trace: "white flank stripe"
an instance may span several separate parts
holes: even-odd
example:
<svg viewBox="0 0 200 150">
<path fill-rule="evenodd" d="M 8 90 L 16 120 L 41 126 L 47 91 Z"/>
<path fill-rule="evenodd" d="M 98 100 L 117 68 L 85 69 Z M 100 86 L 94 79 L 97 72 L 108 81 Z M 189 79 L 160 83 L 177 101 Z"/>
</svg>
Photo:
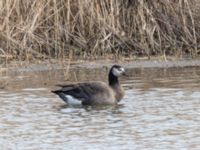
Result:
<svg viewBox="0 0 200 150">
<path fill-rule="evenodd" d="M 81 101 L 75 98 L 70 95 L 66 95 L 65 97 L 67 98 L 67 104 L 72 105 L 81 105 L 82 104 Z"/>
</svg>

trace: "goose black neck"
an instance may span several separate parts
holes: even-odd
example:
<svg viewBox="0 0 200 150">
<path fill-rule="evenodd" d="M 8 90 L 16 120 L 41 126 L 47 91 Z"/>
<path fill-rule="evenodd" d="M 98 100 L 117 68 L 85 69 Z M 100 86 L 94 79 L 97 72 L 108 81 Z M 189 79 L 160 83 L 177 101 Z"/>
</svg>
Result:
<svg viewBox="0 0 200 150">
<path fill-rule="evenodd" d="M 109 84 L 110 86 L 115 85 L 119 83 L 118 78 L 119 77 L 114 76 L 111 70 L 109 73 L 109 77 L 108 78 Z"/>
</svg>

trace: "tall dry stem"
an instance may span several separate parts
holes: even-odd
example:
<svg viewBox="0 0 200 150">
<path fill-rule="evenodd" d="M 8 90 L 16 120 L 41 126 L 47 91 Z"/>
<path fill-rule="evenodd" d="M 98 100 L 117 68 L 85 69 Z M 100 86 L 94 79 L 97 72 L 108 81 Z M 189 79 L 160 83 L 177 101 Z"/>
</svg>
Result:
<svg viewBox="0 0 200 150">
<path fill-rule="evenodd" d="M 22 60 L 28 59 L 47 58 L 51 57 L 58 58 L 81 56 L 84 58 L 97 58 L 100 56 L 105 56 L 109 54 L 130 56 L 134 55 L 141 56 L 164 55 L 173 55 L 180 53 L 188 54 L 195 56 L 199 53 L 200 45 L 199 43 L 200 39 L 200 0 L 194 0 L 190 1 L 186 0 L 148 0 L 150 1 L 142 0 L 72 0 L 33 0 L 29 1 L 21 0 L 1 0 L 0 5 L 0 48 L 3 55 Z"/>
</svg>

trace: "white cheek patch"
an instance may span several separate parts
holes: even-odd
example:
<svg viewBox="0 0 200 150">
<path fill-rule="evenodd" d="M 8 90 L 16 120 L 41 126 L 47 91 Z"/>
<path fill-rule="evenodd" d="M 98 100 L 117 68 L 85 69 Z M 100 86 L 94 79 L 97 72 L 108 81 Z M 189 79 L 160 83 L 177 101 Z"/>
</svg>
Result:
<svg viewBox="0 0 200 150">
<path fill-rule="evenodd" d="M 116 69 L 118 68 L 114 68 L 113 67 L 112 72 L 114 76 L 119 76 L 120 75 L 125 71 L 124 68 Z"/>
<path fill-rule="evenodd" d="M 121 72 L 125 72 L 125 69 L 123 68 L 121 68 Z"/>
</svg>

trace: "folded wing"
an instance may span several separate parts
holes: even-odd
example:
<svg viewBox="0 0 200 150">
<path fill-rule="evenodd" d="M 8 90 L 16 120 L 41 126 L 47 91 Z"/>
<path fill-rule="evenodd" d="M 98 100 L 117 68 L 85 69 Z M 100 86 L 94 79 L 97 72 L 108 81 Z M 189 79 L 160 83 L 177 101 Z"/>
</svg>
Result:
<svg viewBox="0 0 200 150">
<path fill-rule="evenodd" d="M 90 103 L 91 103 L 92 97 L 94 97 L 96 95 L 103 93 L 108 92 L 107 89 L 107 85 L 103 84 L 105 83 L 97 82 L 92 82 L 90 83 L 79 83 L 77 84 L 61 85 L 58 86 L 63 87 L 59 90 L 53 91 L 52 92 L 57 94 L 58 95 L 65 101 L 67 100 L 63 99 L 64 97 L 64 95 L 69 95 L 81 101 L 85 104 Z"/>
</svg>

